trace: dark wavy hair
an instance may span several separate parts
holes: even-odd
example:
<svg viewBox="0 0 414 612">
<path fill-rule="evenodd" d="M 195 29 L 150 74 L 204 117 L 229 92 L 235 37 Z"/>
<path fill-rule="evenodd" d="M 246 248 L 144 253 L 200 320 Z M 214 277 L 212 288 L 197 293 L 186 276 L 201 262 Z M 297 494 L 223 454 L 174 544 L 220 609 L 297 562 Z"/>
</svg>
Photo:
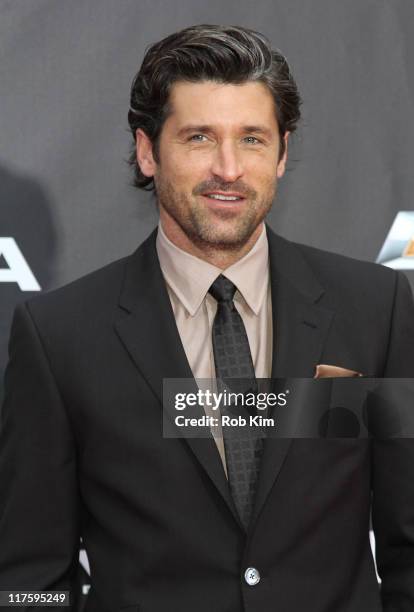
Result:
<svg viewBox="0 0 414 612">
<path fill-rule="evenodd" d="M 212 25 L 196 25 L 177 32 L 152 45 L 147 49 L 140 69 L 134 78 L 131 87 L 128 121 L 134 140 L 128 162 L 134 169 L 134 186 L 150 191 L 154 189 L 153 177 L 144 177 L 137 162 L 135 146 L 137 129 L 141 128 L 151 140 L 155 160 L 159 162 L 159 139 L 162 127 L 171 110 L 169 103 L 169 95 L 172 85 L 178 81 L 198 82 L 208 80 L 224 83 L 239 84 L 249 81 L 257 81 L 265 84 L 273 96 L 281 143 L 280 158 L 283 154 L 285 147 L 283 137 L 287 131 L 294 132 L 300 117 L 301 98 L 285 57 L 277 50 L 272 50 L 268 39 L 260 33 L 243 27 Z"/>
</svg>

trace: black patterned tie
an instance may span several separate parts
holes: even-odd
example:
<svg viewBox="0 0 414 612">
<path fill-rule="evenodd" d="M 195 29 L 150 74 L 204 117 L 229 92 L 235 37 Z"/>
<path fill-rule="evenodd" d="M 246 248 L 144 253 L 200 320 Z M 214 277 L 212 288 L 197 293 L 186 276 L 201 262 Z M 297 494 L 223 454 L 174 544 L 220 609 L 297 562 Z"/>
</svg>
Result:
<svg viewBox="0 0 414 612">
<path fill-rule="evenodd" d="M 212 336 L 216 375 L 219 391 L 225 388 L 232 392 L 240 393 L 255 392 L 258 388 L 247 335 L 242 319 L 234 305 L 233 300 L 236 289 L 235 285 L 221 274 L 210 287 L 209 292 L 217 301 L 217 312 L 213 323 Z M 262 431 L 256 426 L 239 427 L 223 426 L 223 436 L 229 484 L 232 495 L 242 523 L 247 531 L 252 512 L 263 446 Z M 245 407 L 221 405 L 221 414 L 233 417 L 239 415 L 249 419 L 250 415 Z"/>
</svg>

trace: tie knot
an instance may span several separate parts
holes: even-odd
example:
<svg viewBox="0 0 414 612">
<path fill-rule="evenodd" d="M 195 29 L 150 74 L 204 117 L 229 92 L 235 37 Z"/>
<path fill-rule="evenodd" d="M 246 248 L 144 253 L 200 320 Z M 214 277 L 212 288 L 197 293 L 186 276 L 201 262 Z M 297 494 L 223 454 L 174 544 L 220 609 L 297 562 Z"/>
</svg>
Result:
<svg viewBox="0 0 414 612">
<path fill-rule="evenodd" d="M 231 281 L 222 275 L 219 275 L 209 288 L 209 293 L 219 302 L 232 302 L 235 293 L 237 288 Z"/>
</svg>

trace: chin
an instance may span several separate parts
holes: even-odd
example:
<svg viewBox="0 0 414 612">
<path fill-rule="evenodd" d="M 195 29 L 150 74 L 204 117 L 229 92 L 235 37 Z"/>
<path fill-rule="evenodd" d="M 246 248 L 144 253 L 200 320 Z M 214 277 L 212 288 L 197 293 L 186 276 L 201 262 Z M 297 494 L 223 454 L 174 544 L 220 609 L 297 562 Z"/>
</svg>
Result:
<svg viewBox="0 0 414 612">
<path fill-rule="evenodd" d="M 228 248 L 236 247 L 244 244 L 248 241 L 256 229 L 254 228 L 250 231 L 236 229 L 225 231 L 221 228 L 216 231 L 201 232 L 199 235 L 200 240 L 215 247 Z"/>
</svg>

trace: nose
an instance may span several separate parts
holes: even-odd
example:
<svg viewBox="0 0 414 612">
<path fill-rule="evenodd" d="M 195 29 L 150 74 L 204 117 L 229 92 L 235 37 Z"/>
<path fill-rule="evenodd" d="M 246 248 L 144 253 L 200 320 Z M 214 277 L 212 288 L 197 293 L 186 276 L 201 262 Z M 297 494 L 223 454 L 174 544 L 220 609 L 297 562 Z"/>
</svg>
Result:
<svg viewBox="0 0 414 612">
<path fill-rule="evenodd" d="M 242 161 L 240 157 L 241 153 L 233 142 L 229 141 L 223 141 L 222 143 L 218 144 L 215 151 L 211 169 L 213 174 L 218 178 L 225 182 L 234 182 L 243 174 Z"/>
</svg>

